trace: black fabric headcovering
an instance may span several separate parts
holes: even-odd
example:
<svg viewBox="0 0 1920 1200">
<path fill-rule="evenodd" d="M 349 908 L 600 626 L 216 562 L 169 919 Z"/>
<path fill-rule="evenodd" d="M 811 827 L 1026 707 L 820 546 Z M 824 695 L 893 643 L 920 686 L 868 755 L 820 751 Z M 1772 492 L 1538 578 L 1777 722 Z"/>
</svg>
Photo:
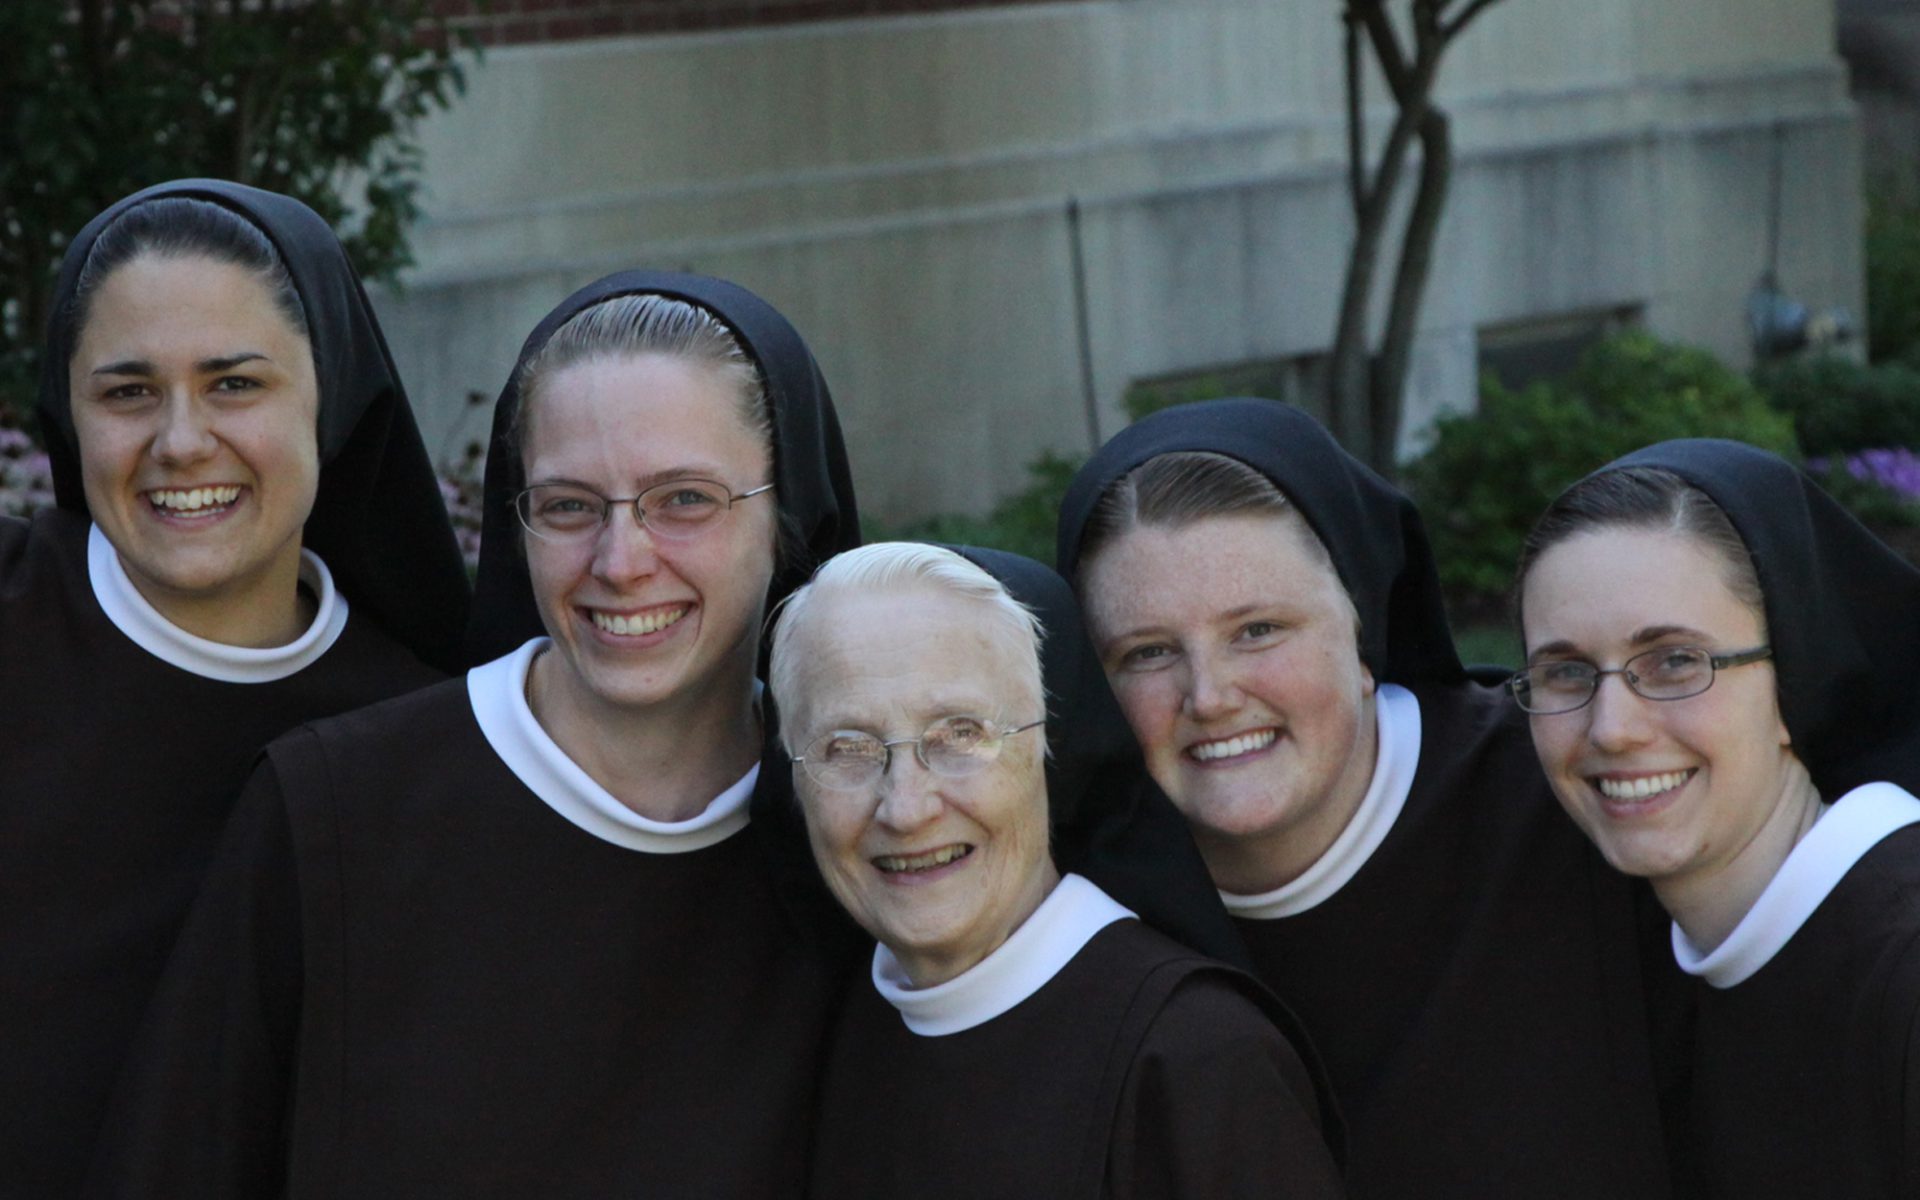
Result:
<svg viewBox="0 0 1920 1200">
<path fill-rule="evenodd" d="M 1235 965 L 1247 966 L 1244 947 L 1233 929 L 1182 816 L 1152 780 L 1083 625 L 1078 604 L 1062 577 L 1040 563 L 1005 551 L 957 546 L 953 549 L 998 579 L 1012 596 L 1035 612 L 1045 629 L 1041 658 L 1049 721 L 1044 730 L 1052 755 L 1046 767 L 1054 857 L 1060 870 L 1084 875 L 1159 931 L 1196 950 Z"/>
<path fill-rule="evenodd" d="M 1600 470 L 1653 466 L 1672 471 L 1707 494 L 1726 513 L 1750 552 L 1762 587 L 1781 710 L 1795 750 L 1828 801 L 1863 783 L 1885 780 L 1920 793 L 1920 572 L 1882 543 L 1804 473 L 1777 456 L 1739 442 L 1715 439 L 1682 439 L 1660 443 L 1624 456 Z"/>
<path fill-rule="evenodd" d="M 436 476 L 375 315 L 339 240 L 324 220 L 297 199 L 219 180 L 189 179 L 158 185 L 125 198 L 94 218 L 69 245 L 58 277 L 39 382 L 38 410 L 60 508 L 87 514 L 70 402 L 69 367 L 79 332 L 73 325 L 72 300 L 81 271 L 94 242 L 112 221 L 131 206 L 166 197 L 213 202 L 248 220 L 270 239 L 284 261 L 305 311 L 319 392 L 318 443 L 322 467 L 315 504 L 304 528 L 303 544 L 322 558 L 353 607 L 427 663 L 456 671 L 469 597 L 467 578 Z"/>
<path fill-rule="evenodd" d="M 1062 574 L 1076 578 L 1083 534 L 1097 504 L 1113 484 L 1147 460 L 1170 452 L 1207 451 L 1233 457 L 1267 476 L 1299 511 L 1324 545 L 1361 618 L 1360 657 L 1380 683 L 1457 682 L 1466 678 L 1452 643 L 1434 560 L 1421 519 L 1410 499 L 1344 450 L 1308 413 L 1271 399 L 1236 398 L 1182 405 L 1154 413 L 1112 437 L 1076 475 L 1065 496 L 1060 517 L 1057 554 Z"/>
<path fill-rule="evenodd" d="M 809 349 L 788 320 L 755 294 L 727 281 L 682 273 L 631 271 L 612 274 L 576 291 L 545 317 L 529 335 L 496 405 L 485 479 L 482 548 L 467 649 L 470 663 L 489 661 L 543 632 L 520 542 L 520 528 L 511 503 L 525 484 L 523 463 L 506 445 L 520 399 L 517 386 L 521 366 L 570 318 L 596 303 L 621 295 L 656 294 L 684 301 L 710 312 L 731 329 L 760 368 L 772 408 L 775 499 L 787 523 L 798 528 L 805 554 L 776 571 L 767 596 L 768 611 L 832 554 L 859 545 L 859 524 L 848 462 L 828 388 Z"/>
</svg>

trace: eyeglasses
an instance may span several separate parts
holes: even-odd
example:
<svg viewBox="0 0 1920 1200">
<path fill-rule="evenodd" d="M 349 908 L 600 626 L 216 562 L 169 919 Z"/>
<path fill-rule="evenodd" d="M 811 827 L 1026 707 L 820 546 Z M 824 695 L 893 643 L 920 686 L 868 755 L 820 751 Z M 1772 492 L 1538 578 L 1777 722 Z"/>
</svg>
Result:
<svg viewBox="0 0 1920 1200">
<path fill-rule="evenodd" d="M 1602 677 L 1618 674 L 1635 694 L 1654 701 L 1679 700 L 1699 694 L 1711 688 L 1717 671 L 1761 661 L 1771 656 L 1768 646 L 1718 656 L 1694 646 L 1666 646 L 1643 652 L 1627 659 L 1620 668 L 1602 669 L 1583 661 L 1548 661 L 1516 672 L 1507 683 L 1523 711 L 1536 715 L 1552 715 L 1575 711 L 1591 703 Z"/>
<path fill-rule="evenodd" d="M 678 479 L 658 484 L 631 498 L 612 498 L 580 485 L 555 483 L 530 486 L 515 496 L 515 509 L 523 526 L 536 537 L 558 543 L 580 542 L 594 537 L 606 525 L 615 506 L 632 504 L 635 520 L 657 538 L 683 540 L 694 538 L 709 528 L 737 502 L 772 490 L 771 483 L 737 494 L 718 482 L 702 479 Z"/>
<path fill-rule="evenodd" d="M 988 720 L 967 716 L 951 716 L 932 722 L 919 737 L 885 740 L 861 731 L 833 730 L 816 737 L 805 749 L 805 753 L 792 759 L 815 783 L 833 790 L 861 790 L 877 782 L 889 770 L 893 746 L 912 745 L 919 764 L 936 774 L 953 779 L 976 773 L 996 760 L 1005 738 L 1045 724 L 1045 718 L 1003 730 Z"/>
</svg>

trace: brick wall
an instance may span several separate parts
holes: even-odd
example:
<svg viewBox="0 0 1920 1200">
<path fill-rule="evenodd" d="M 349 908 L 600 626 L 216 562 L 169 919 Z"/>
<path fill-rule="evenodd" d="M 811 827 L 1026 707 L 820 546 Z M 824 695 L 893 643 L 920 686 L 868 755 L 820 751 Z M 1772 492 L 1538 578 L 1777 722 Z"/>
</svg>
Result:
<svg viewBox="0 0 1920 1200">
<path fill-rule="evenodd" d="M 440 0 L 437 6 L 453 27 L 471 32 L 483 46 L 576 40 L 596 37 L 708 30 L 791 23 L 825 19 L 999 7 L 1031 0 Z"/>
</svg>

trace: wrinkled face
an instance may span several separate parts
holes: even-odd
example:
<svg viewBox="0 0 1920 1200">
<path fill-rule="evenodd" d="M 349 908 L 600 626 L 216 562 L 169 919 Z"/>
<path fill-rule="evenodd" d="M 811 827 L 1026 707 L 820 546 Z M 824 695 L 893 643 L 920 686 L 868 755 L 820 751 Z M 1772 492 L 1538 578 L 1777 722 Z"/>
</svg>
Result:
<svg viewBox="0 0 1920 1200">
<path fill-rule="evenodd" d="M 912 745 L 895 746 L 885 775 L 864 790 L 822 788 L 796 765 L 794 776 L 817 862 L 832 892 L 859 924 L 893 951 L 921 987 L 955 976 L 979 962 L 1030 916 L 1058 880 L 1049 855 L 1043 729 L 1007 737 L 996 760 L 974 774 L 954 779 L 933 774 L 917 760 Z M 886 740 L 917 737 L 935 720 L 957 714 L 984 717 L 1005 729 L 1044 715 L 1027 682 L 1031 651 L 989 618 L 983 604 L 934 587 L 914 586 L 895 592 L 815 595 L 789 652 L 806 655 L 791 713 L 798 753 L 824 732 L 855 729 Z"/>
<path fill-rule="evenodd" d="M 1359 658 L 1355 615 L 1336 574 L 1307 540 L 1311 533 L 1297 515 L 1251 514 L 1208 517 L 1180 527 L 1138 526 L 1110 542 L 1084 569 L 1083 601 L 1102 662 L 1154 777 L 1188 819 L 1204 852 L 1212 844 L 1330 846 L 1371 783 L 1374 680 Z"/>
<path fill-rule="evenodd" d="M 313 507 L 319 476 L 317 440 L 318 390 L 310 344 L 276 307 L 267 284 L 246 268 L 200 256 L 173 258 L 145 254 L 114 270 L 97 289 L 70 365 L 70 397 L 87 504 L 138 590 L 164 614 L 183 604 L 247 605 L 267 596 L 284 601 L 297 580 L 302 528 Z"/>
<path fill-rule="evenodd" d="M 1680 700 L 1654 701 L 1635 695 L 1620 676 L 1604 676 L 1590 704 L 1573 712 L 1530 717 L 1532 734 L 1541 762 L 1562 805 L 1618 870 L 1659 881 L 1715 870 L 1736 858 L 1789 798 L 1789 736 L 1778 711 L 1774 666 L 1765 661 L 1718 671 L 1708 691 Z M 1636 528 L 1605 528 L 1572 536 L 1541 554 L 1524 582 L 1522 605 L 1529 664 L 1572 660 L 1615 669 L 1633 655 L 1664 646 L 1693 645 L 1721 655 L 1765 644 L 1764 620 L 1729 589 L 1716 552 L 1688 535 Z"/>
<path fill-rule="evenodd" d="M 694 700 L 750 687 L 765 596 L 774 567 L 775 495 L 770 492 L 737 503 L 689 541 L 657 539 L 634 519 L 632 504 L 618 505 L 599 532 L 575 543 L 523 536 L 536 602 L 555 650 L 568 667 L 559 680 L 601 703 L 633 708 Z M 770 453 L 739 414 L 739 398 L 724 376 L 705 364 L 650 354 L 589 359 L 550 374 L 535 397 L 525 453 L 526 482 L 579 484 L 612 498 L 632 497 L 660 483 L 693 477 L 715 480 L 739 494 L 770 481 Z"/>
</svg>

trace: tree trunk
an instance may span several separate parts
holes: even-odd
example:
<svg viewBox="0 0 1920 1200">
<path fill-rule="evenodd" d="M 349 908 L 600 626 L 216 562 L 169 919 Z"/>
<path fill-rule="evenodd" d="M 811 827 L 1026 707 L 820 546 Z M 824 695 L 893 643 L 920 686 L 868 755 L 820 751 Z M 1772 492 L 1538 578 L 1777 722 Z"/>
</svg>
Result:
<svg viewBox="0 0 1920 1200">
<path fill-rule="evenodd" d="M 1449 119 L 1430 102 L 1443 53 L 1454 38 L 1498 0 L 1412 0 L 1412 53 L 1403 46 L 1403 34 L 1388 14 L 1386 0 L 1349 0 L 1345 3 L 1349 185 L 1356 223 L 1325 386 L 1329 424 L 1342 445 L 1383 473 L 1392 476 L 1414 339 L 1450 182 L 1452 149 Z M 1373 287 L 1386 243 L 1395 194 L 1414 137 L 1421 145 L 1420 180 L 1401 242 L 1384 334 L 1377 355 L 1371 351 L 1368 327 Z M 1390 89 L 1399 112 L 1378 162 L 1369 175 L 1365 157 L 1362 34 Z"/>
<path fill-rule="evenodd" d="M 1417 326 L 1451 178 L 1450 121 L 1443 111 L 1429 104 L 1420 122 L 1421 162 L 1418 187 L 1403 239 L 1383 342 L 1372 373 L 1370 407 L 1374 468 L 1391 479 L 1397 466 L 1395 453 L 1404 405 L 1405 388 Z"/>
<path fill-rule="evenodd" d="M 1391 214 L 1391 202 L 1412 141 L 1413 126 L 1404 111 L 1395 123 L 1356 218 L 1355 238 L 1348 262 L 1336 335 L 1327 377 L 1328 410 L 1332 431 L 1349 451 L 1367 461 L 1374 460 L 1373 423 L 1370 418 L 1371 368 L 1367 331 L 1373 285 Z"/>
</svg>

